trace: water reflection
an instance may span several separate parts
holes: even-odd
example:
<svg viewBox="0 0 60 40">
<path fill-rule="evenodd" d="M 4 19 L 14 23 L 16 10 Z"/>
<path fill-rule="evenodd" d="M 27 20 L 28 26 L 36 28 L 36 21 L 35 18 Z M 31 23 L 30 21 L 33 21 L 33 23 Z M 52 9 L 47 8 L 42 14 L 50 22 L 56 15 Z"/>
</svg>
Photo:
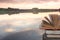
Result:
<svg viewBox="0 0 60 40">
<path fill-rule="evenodd" d="M 1 19 L 0 19 L 0 38 L 4 38 L 4 40 L 5 40 L 5 39 L 7 35 L 13 34 L 13 33 L 16 33 L 16 32 L 22 32 L 22 31 L 25 31 L 23 33 L 25 33 L 31 35 L 31 36 L 29 36 L 29 37 L 32 37 L 32 40 L 40 40 L 41 39 L 40 37 L 41 37 L 41 34 L 43 34 L 43 32 L 41 30 L 38 30 L 40 26 L 41 27 L 41 23 L 45 16 L 48 16 L 49 14 L 59 14 L 60 15 L 60 13 L 58 12 L 39 13 L 39 14 L 33 14 L 31 13 L 31 14 L 30 13 L 28 14 L 28 13 L 25 14 L 25 13 L 22 14 L 20 13 L 20 14 L 15 14 L 10 16 L 9 15 L 0 15 L 0 17 Z M 22 38 L 27 36 L 25 34 L 23 34 L 22 33 L 17 35 L 18 36 L 18 35 L 22 35 L 22 37 L 20 36 Z M 30 31 L 28 33 L 26 31 L 28 31 L 28 30 L 35 30 L 35 31 Z M 10 26 L 7 25 L 10 24 Z M 33 35 L 34 33 L 35 35 Z M 16 40 L 18 40 L 17 38 Z M 37 31 L 37 34 L 36 31 Z M 30 33 L 32 33 L 30 34 Z M 13 36 L 15 38 L 15 37 Z M 39 36 L 37 37 L 37 36 Z M 35 38 L 37 38 L 35 39 Z M 1 18 L 2 17 L 2 18 Z M 4 30 L 5 29 L 5 30 Z M 27 29 L 27 30 L 26 29 Z M 38 31 L 37 30 L 38 30 Z M 12 36 L 12 35 L 11 35 Z M 33 37 L 32 36 L 33 36 Z M 28 38 L 28 37 L 27 37 Z M 33 38 L 34 38 L 34 39 Z"/>
<path fill-rule="evenodd" d="M 40 31 L 34 30 L 29 30 L 25 31 L 13 33 L 3 38 L 2 40 L 42 40 L 42 36 L 38 33 Z"/>
<path fill-rule="evenodd" d="M 5 29 L 5 32 L 13 32 L 15 30 L 11 28 L 7 28 L 9 29 Z"/>
</svg>

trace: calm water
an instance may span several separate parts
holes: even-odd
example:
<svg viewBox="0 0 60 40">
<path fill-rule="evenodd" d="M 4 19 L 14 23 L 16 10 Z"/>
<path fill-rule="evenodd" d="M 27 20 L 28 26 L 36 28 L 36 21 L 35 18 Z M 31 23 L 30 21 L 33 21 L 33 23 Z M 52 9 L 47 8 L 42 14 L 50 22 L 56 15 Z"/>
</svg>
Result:
<svg viewBox="0 0 60 40">
<path fill-rule="evenodd" d="M 0 39 L 7 40 L 42 40 L 42 35 L 44 32 L 44 30 L 40 30 L 39 27 L 41 27 L 41 23 L 45 16 L 49 17 L 47 16 L 50 14 L 59 14 L 60 16 L 60 13 L 58 12 L 48 12 L 46 13 L 33 14 L 31 13 L 27 14 L 29 13 L 24 14 L 26 13 L 20 14 L 15 15 L 17 14 L 15 14 L 10 16 L 8 15 L 0 15 L 0 19 L 1 17 L 0 22 Z M 51 32 L 49 33 L 53 33 L 55 32 Z"/>
</svg>

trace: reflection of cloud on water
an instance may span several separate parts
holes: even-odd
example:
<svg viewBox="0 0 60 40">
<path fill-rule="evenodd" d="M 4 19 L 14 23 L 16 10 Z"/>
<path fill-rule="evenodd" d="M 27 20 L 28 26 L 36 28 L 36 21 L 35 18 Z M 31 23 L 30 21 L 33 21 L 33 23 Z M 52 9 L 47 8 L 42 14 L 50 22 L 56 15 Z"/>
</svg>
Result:
<svg viewBox="0 0 60 40">
<path fill-rule="evenodd" d="M 20 30 L 18 29 L 30 28 L 34 28 L 39 26 L 41 20 L 37 19 L 39 20 L 35 19 L 30 19 L 32 20 L 28 19 L 30 20 L 24 19 L 23 21 L 22 19 L 20 20 L 15 21 L 17 20 L 12 21 L 14 20 L 9 21 L 11 20 L 7 20 L 0 22 L 0 28 L 10 28 L 17 29 Z"/>
<path fill-rule="evenodd" d="M 21 17 L 17 15 L 18 16 L 14 15 L 16 16 L 11 15 L 11 16 L 6 15 L 8 16 L 3 15 L 5 16 L 1 15 L 0 17 L 1 17 L 3 18 L 1 19 L 0 20 L 0 38 L 12 33 L 24 31 L 32 30 L 40 27 L 39 26 L 39 25 L 42 19 L 41 19 L 38 17 L 34 18 L 36 17 L 32 15 L 31 19 L 30 17 L 28 17 L 22 18 L 25 16 Z M 3 16 L 4 17 L 2 17 L 2 16 Z"/>
<path fill-rule="evenodd" d="M 13 32 L 15 30 L 11 28 L 7 28 L 6 30 L 5 28 L 5 32 Z"/>
<path fill-rule="evenodd" d="M 11 15 L 11 16 L 8 16 L 8 15 L 2 15 L 0 16 L 1 19 L 0 20 L 0 37 L 3 37 L 11 33 L 15 33 L 15 32 L 28 31 L 28 30 L 38 29 L 42 21 L 41 20 L 43 19 L 44 16 L 48 16 L 48 14 L 44 14 L 44 15 L 43 14 L 35 14 L 33 15 L 33 14 L 30 14 L 28 15 L 28 14 L 25 14 L 23 15 L 22 13 L 21 15 Z M 43 31 L 41 31 L 41 30 L 37 31 L 39 33 L 39 35 L 42 35 Z M 1 17 L 2 17 L 2 18 Z M 36 30 L 35 30 L 36 31 Z M 40 32 L 39 31 L 40 31 Z"/>
<path fill-rule="evenodd" d="M 41 31 L 36 30 L 25 30 L 27 31 L 16 32 L 18 33 L 13 33 L 9 35 L 4 37 L 3 40 L 41 40 L 42 39 L 42 35 L 41 37 L 40 33 L 37 33 Z"/>
</svg>

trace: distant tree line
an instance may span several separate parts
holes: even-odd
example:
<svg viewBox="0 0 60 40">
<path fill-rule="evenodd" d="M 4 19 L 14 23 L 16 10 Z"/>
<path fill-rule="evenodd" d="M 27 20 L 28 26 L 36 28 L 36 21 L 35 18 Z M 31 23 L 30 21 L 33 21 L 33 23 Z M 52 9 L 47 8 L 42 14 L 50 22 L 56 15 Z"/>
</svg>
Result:
<svg viewBox="0 0 60 40">
<path fill-rule="evenodd" d="M 24 13 L 31 13 L 32 12 L 34 14 L 38 14 L 40 12 L 57 12 L 58 11 L 59 13 L 60 9 L 41 9 L 35 8 L 29 9 L 25 9 L 13 8 L 7 7 L 9 8 L 0 8 L 0 14 L 9 14 L 9 15 L 13 14 Z"/>
</svg>

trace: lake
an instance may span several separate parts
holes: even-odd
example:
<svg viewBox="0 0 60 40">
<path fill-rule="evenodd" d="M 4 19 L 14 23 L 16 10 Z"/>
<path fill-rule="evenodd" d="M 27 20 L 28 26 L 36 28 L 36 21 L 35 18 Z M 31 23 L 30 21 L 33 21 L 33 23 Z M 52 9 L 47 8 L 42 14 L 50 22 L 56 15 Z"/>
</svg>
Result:
<svg viewBox="0 0 60 40">
<path fill-rule="evenodd" d="M 30 13 L 23 13 L 11 15 L 10 16 L 6 14 L 7 15 L 0 15 L 0 19 L 1 17 L 0 22 L 0 39 L 3 40 L 42 40 L 42 36 L 44 32 L 45 31 L 38 28 L 41 27 L 42 20 L 43 20 L 45 16 L 50 17 L 47 15 L 52 14 L 59 14 L 60 16 L 60 13 L 58 12 L 47 12 L 45 13 L 34 14 Z"/>
</svg>

